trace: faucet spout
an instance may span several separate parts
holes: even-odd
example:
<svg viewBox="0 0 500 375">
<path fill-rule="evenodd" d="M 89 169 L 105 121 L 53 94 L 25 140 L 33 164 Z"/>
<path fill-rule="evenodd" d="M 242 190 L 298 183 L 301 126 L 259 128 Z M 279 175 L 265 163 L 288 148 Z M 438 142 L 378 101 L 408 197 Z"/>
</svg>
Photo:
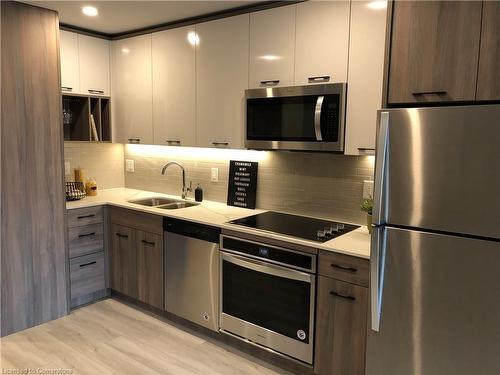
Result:
<svg viewBox="0 0 500 375">
<path fill-rule="evenodd" d="M 185 173 L 185 169 L 184 168 L 181 164 L 176 161 L 171 161 L 164 165 L 162 169 L 161 174 L 164 175 L 166 171 L 166 169 L 172 165 L 176 165 L 181 168 L 182 172 L 182 199 L 186 199 L 187 197 L 187 193 L 192 190 L 191 185 L 190 187 L 186 187 Z"/>
</svg>

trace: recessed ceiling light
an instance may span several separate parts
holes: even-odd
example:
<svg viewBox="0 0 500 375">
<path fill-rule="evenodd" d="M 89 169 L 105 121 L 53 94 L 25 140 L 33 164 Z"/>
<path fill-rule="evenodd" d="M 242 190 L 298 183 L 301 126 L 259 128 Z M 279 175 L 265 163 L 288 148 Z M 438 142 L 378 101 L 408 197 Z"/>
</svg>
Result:
<svg viewBox="0 0 500 375">
<path fill-rule="evenodd" d="M 372 1 L 368 3 L 367 6 L 372 9 L 385 9 L 387 6 L 387 1 Z"/>
<path fill-rule="evenodd" d="M 92 6 L 84 6 L 82 9 L 82 13 L 86 15 L 87 16 L 91 16 L 91 17 L 99 15 L 98 14 L 98 9 Z"/>
<path fill-rule="evenodd" d="M 130 51 L 130 49 L 128 48 L 123 48 L 121 49 L 122 53 L 128 54 Z"/>
</svg>

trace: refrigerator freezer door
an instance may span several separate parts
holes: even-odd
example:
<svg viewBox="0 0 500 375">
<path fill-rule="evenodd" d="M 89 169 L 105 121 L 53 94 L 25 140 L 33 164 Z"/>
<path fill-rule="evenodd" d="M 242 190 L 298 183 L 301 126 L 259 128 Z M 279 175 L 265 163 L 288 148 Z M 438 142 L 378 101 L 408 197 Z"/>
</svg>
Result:
<svg viewBox="0 0 500 375">
<path fill-rule="evenodd" d="M 500 242 L 490 241 L 386 227 L 385 259 L 381 314 L 379 332 L 368 330 L 366 375 L 440 375 L 444 374 L 463 375 L 477 374 L 486 375 L 496 375 L 500 373 Z"/>
<path fill-rule="evenodd" d="M 500 210 L 500 105 L 476 105 L 474 106 L 397 109 L 380 112 L 379 117 L 388 112 L 388 125 L 384 176 L 386 184 L 383 190 L 386 199 L 384 217 L 388 224 L 496 238 L 500 238 L 500 226 L 498 222 L 498 214 Z M 377 154 L 376 176 L 381 175 L 382 147 Z M 375 192 L 379 191 L 384 179 L 377 179 Z M 382 117 L 378 128 L 382 128 Z"/>
</svg>

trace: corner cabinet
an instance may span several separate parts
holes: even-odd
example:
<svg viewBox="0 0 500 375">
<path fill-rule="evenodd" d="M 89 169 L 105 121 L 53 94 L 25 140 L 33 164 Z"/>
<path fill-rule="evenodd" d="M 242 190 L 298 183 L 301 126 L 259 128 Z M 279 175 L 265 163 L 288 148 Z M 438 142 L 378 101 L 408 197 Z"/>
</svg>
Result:
<svg viewBox="0 0 500 375">
<path fill-rule="evenodd" d="M 318 259 L 318 280 L 314 372 L 319 375 L 365 375 L 365 357 L 367 326 L 369 260 L 326 251 L 320 251 Z"/>
<path fill-rule="evenodd" d="M 480 41 L 482 9 L 483 3 L 478 1 L 396 1 L 393 4 L 391 43 L 388 89 L 388 104 L 405 104 L 429 102 L 473 101 L 476 97 L 476 88 Z"/>
<path fill-rule="evenodd" d="M 294 84 L 294 62 L 295 40 L 296 14 L 296 5 L 291 5 L 255 12 L 250 14 L 250 51 L 249 84 L 250 88 L 282 86 L 290 86 Z"/>
<path fill-rule="evenodd" d="M 195 60 L 195 51 L 196 37 L 194 25 L 186 27 L 167 30 L 152 34 L 153 118 L 154 144 L 168 146 L 196 146 L 196 113 L 194 109 L 196 105 Z"/>
<path fill-rule="evenodd" d="M 350 23 L 348 78 L 345 149 L 345 155 L 356 155 L 373 153 L 375 148 L 377 112 L 382 107 L 384 62 L 384 52 L 386 33 L 386 24 L 387 8 L 375 9 L 367 6 L 371 1 L 353 1 L 351 5 Z"/>
<path fill-rule="evenodd" d="M 347 73 L 349 38 L 349 25 L 350 1 L 308 1 L 297 4 L 296 18 L 295 67 L 295 76 L 294 81 L 295 85 L 302 85 L 320 83 L 347 82 Z"/>
<path fill-rule="evenodd" d="M 112 41 L 111 66 L 111 85 L 113 96 L 112 117 L 114 142 L 123 143 L 130 143 L 153 144 L 152 109 L 152 94 L 151 33 L 141 36 L 125 39 Z"/>
<path fill-rule="evenodd" d="M 200 147 L 235 148 L 240 148 L 244 147 L 245 111 L 245 90 L 248 86 L 249 28 L 249 14 L 236 16 L 203 23 L 196 25 L 197 42 L 196 53 L 196 145 Z"/>
<path fill-rule="evenodd" d="M 125 209 L 109 207 L 109 216 L 111 232 L 109 234 L 109 251 L 110 289 L 159 309 L 164 309 L 164 260 L 163 239 L 162 216 L 147 214 Z"/>
</svg>

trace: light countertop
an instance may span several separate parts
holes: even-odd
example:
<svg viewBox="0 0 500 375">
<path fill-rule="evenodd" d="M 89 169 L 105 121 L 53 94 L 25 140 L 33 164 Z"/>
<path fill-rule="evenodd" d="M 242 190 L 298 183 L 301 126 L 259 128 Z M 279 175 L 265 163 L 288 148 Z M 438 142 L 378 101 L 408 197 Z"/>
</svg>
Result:
<svg viewBox="0 0 500 375">
<path fill-rule="evenodd" d="M 72 209 L 103 205 L 111 205 L 124 208 L 200 223 L 257 235 L 262 235 L 262 231 L 227 223 L 228 221 L 264 212 L 266 211 L 258 209 L 253 210 L 230 206 L 222 203 L 204 200 L 200 205 L 182 209 L 168 210 L 136 204 L 127 201 L 151 197 L 166 197 L 178 199 L 181 197 L 153 192 L 124 188 L 111 189 L 100 190 L 97 196 L 92 197 L 88 196 L 80 200 L 66 203 L 66 209 Z M 339 237 L 323 243 L 319 243 L 268 232 L 265 233 L 266 237 L 328 251 L 332 251 L 363 258 L 370 259 L 370 237 L 367 228 L 363 226 L 353 231 Z"/>
</svg>

